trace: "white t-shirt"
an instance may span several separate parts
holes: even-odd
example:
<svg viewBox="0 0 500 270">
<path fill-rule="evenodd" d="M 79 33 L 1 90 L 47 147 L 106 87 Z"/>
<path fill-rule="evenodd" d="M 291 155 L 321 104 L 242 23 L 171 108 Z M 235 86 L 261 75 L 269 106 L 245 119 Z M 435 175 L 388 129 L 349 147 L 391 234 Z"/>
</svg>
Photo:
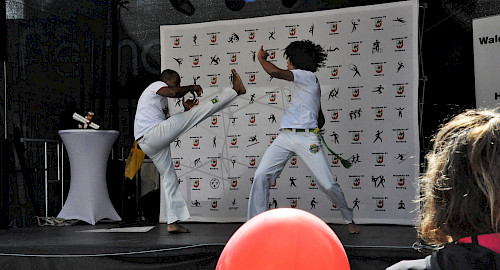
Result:
<svg viewBox="0 0 500 270">
<path fill-rule="evenodd" d="M 163 87 L 168 87 L 167 84 L 161 81 L 158 81 L 151 84 L 144 90 L 139 99 L 136 112 L 134 123 L 134 134 L 135 140 L 142 136 L 155 126 L 165 120 L 169 117 L 168 110 L 168 98 L 157 94 L 158 90 Z"/>
<path fill-rule="evenodd" d="M 295 75 L 291 92 L 291 99 L 289 107 L 286 110 L 280 122 L 280 128 L 298 128 L 313 129 L 318 127 L 317 121 L 320 104 L 321 92 L 319 82 L 313 72 L 295 69 L 290 71 Z"/>
</svg>

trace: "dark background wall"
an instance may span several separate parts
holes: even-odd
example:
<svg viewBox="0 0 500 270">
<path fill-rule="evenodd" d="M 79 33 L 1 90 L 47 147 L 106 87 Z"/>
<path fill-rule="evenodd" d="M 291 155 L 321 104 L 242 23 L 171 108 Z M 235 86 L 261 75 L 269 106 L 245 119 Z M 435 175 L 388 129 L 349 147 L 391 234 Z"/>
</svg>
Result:
<svg viewBox="0 0 500 270">
<path fill-rule="evenodd" d="M 6 69 L 0 66 L 1 131 L 7 126 L 7 139 L 13 139 L 15 129 L 20 130 L 20 136 L 26 138 L 59 140 L 58 130 L 77 127 L 78 123 L 71 118 L 74 111 L 83 114 L 89 110 L 95 111 L 97 123 L 103 128 L 119 130 L 121 134 L 114 147 L 114 159 L 125 158 L 133 142 L 133 120 L 136 103 L 143 89 L 160 75 L 159 26 L 259 17 L 280 14 L 288 14 L 394 2 L 389 0 L 298 0 L 291 7 L 287 7 L 279 0 L 257 0 L 247 3 L 238 11 L 229 10 L 240 1 L 234 0 L 191 0 L 196 12 L 189 16 L 175 9 L 170 0 L 5 0 L 7 19 L 4 28 L 0 23 L 0 47 Z M 421 149 L 424 154 L 430 137 L 448 117 L 461 111 L 475 106 L 472 24 L 473 18 L 500 14 L 500 0 L 450 0 L 421 0 L 420 17 L 421 48 L 420 59 L 420 79 Z M 26 158 L 32 176 L 35 202 L 44 201 L 42 158 L 43 149 L 38 144 L 27 145 Z M 123 167 L 117 161 L 110 171 L 120 181 L 123 174 Z M 60 201 L 59 183 L 55 182 L 50 197 L 52 201 Z M 49 177 L 54 178 L 56 161 L 53 156 L 49 161 Z M 60 203 L 53 203 L 49 215 L 55 215 L 60 207 Z M 34 206 L 37 213 L 43 213 L 42 204 Z M 4 105 L 5 99 L 7 112 L 5 122 Z"/>
<path fill-rule="evenodd" d="M 75 111 L 83 115 L 88 110 L 94 111 L 98 122 L 103 128 L 119 130 L 121 134 L 114 147 L 114 159 L 126 157 L 133 142 L 133 117 L 137 100 L 144 88 L 160 74 L 159 26 L 257 17 L 281 14 L 288 14 L 394 2 L 389 0 L 297 0 L 293 6 L 287 7 L 279 0 L 257 0 L 247 3 L 238 11 L 232 11 L 228 7 L 237 3 L 237 0 L 192 0 L 195 10 L 194 15 L 188 16 L 175 9 L 170 0 L 0 0 L 0 8 L 5 3 L 7 20 L 0 24 L 0 59 L 6 61 L 0 65 L 1 139 L 6 126 L 8 140 L 13 138 L 15 129 L 20 130 L 20 136 L 26 138 L 60 140 L 57 130 L 77 127 L 77 122 L 70 118 Z M 421 62 L 420 82 L 421 148 L 424 154 L 430 137 L 448 117 L 467 108 L 473 108 L 475 104 L 472 29 L 472 19 L 492 15 L 500 14 L 500 0 L 426 0 L 420 2 Z M 26 174 L 25 179 L 33 178 L 35 213 L 43 213 L 42 204 L 44 194 L 41 165 L 43 149 L 34 144 L 27 145 L 26 158 L 32 177 Z M 123 167 L 116 161 L 109 171 L 119 178 L 123 175 Z M 60 201 L 59 183 L 55 182 L 50 197 L 52 201 Z M 56 175 L 55 166 L 56 162 L 53 157 L 49 161 L 49 177 Z M 61 204 L 54 202 L 48 215 L 56 215 Z"/>
<path fill-rule="evenodd" d="M 7 33 L 4 37 L 7 43 L 7 121 L 8 137 L 12 137 L 14 125 L 20 126 L 23 137 L 36 138 L 59 139 L 57 131 L 64 128 L 75 127 L 77 123 L 70 118 L 74 111 L 84 114 L 85 110 L 93 110 L 103 128 L 120 130 L 121 134 L 118 144 L 130 146 L 133 140 L 132 131 L 133 107 L 141 92 L 160 72 L 159 26 L 245 18 L 294 13 L 385 3 L 394 1 L 356 0 L 337 1 L 299 0 L 290 8 L 286 7 L 278 0 L 258 0 L 247 2 L 240 11 L 231 11 L 226 4 L 234 0 L 191 0 L 196 12 L 190 17 L 175 9 L 169 0 L 97 0 L 91 1 L 69 0 L 7 0 Z M 426 75 L 427 81 L 421 81 L 422 115 L 423 137 L 428 138 L 447 115 L 475 106 L 474 88 L 472 38 L 472 18 L 500 14 L 500 1 L 493 0 L 463 1 L 444 1 L 420 1 L 427 7 L 421 9 L 422 31 L 422 76 Z M 16 18 L 12 18 L 15 11 L 19 13 Z M 5 124 L 2 118 L 2 130 Z"/>
</svg>

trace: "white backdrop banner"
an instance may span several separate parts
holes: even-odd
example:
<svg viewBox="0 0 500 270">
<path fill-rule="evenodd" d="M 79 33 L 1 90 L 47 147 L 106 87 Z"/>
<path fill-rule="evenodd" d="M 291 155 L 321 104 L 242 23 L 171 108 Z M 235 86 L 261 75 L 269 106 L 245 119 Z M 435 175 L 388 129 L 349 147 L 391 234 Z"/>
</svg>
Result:
<svg viewBox="0 0 500 270">
<path fill-rule="evenodd" d="M 476 102 L 476 108 L 493 108 L 498 107 L 500 100 L 500 78 L 499 74 L 500 64 L 500 15 L 476 19 L 473 20 L 473 37 L 474 59 Z"/>
<path fill-rule="evenodd" d="M 269 53 L 269 60 L 281 68 L 286 68 L 286 61 L 283 56 L 284 48 L 292 41 L 308 39 L 322 46 L 328 54 L 327 65 L 316 73 L 322 87 L 322 107 L 327 121 L 324 128 L 324 137 L 330 147 L 344 158 L 352 161 L 353 165 L 350 169 L 343 168 L 338 159 L 328 154 L 332 174 L 344 191 L 348 205 L 354 208 L 354 216 L 357 223 L 413 224 L 418 214 L 417 207 L 413 202 L 417 195 L 417 179 L 419 175 L 419 154 L 417 113 L 418 77 L 417 43 L 418 4 L 416 0 L 386 4 L 316 12 L 194 24 L 160 26 L 161 70 L 169 68 L 178 71 L 182 79 L 182 85 L 199 84 L 205 90 L 200 102 L 215 97 L 219 90 L 230 85 L 230 69 L 236 69 L 246 85 L 247 93 L 239 97 L 235 103 L 199 124 L 171 145 L 173 160 L 185 198 L 189 206 L 193 221 L 228 222 L 241 222 L 246 220 L 248 198 L 255 171 L 264 152 L 279 133 L 279 121 L 288 105 L 291 86 L 289 82 L 270 78 L 255 58 L 261 44 Z M 281 175 L 271 187 L 269 208 L 286 207 L 303 209 L 321 217 L 325 222 L 342 223 L 340 212 L 318 188 L 315 180 L 299 158 L 294 156 L 289 161 Z M 182 106 L 179 100 L 172 100 L 170 108 L 180 110 Z"/>
</svg>

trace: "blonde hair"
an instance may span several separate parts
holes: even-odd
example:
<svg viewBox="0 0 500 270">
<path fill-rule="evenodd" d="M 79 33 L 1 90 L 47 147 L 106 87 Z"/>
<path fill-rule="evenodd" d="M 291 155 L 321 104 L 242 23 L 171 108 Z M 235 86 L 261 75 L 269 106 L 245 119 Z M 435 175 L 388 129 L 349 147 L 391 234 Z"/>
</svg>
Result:
<svg viewBox="0 0 500 270">
<path fill-rule="evenodd" d="M 493 110 L 469 110 L 457 116 L 440 128 L 433 141 L 433 148 L 426 156 L 428 168 L 420 180 L 421 189 L 423 193 L 421 199 L 422 206 L 419 223 L 417 229 L 420 238 L 431 244 L 439 245 L 468 236 L 489 233 L 498 232 L 500 217 L 500 114 Z"/>
</svg>

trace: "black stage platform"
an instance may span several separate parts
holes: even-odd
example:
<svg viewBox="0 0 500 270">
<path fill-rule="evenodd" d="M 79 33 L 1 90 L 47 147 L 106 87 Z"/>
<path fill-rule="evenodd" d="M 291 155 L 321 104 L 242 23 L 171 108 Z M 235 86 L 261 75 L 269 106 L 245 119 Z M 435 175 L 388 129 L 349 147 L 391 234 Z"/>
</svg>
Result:
<svg viewBox="0 0 500 270">
<path fill-rule="evenodd" d="M 0 230 L 0 269 L 215 269 L 219 255 L 232 235 L 242 224 L 238 223 L 184 223 L 192 232 L 188 234 L 169 234 L 166 230 L 166 224 L 147 224 L 99 223 L 94 226 L 79 223 L 73 226 L 55 227 L 50 226 L 4 230 Z M 349 235 L 344 225 L 329 224 L 343 243 L 353 269 L 383 269 L 402 259 L 422 258 L 426 255 L 416 251 L 411 247 L 417 240 L 416 231 L 410 226 L 376 225 L 360 225 L 361 235 Z M 149 232 L 85 232 L 89 230 L 140 226 L 155 226 Z"/>
</svg>

